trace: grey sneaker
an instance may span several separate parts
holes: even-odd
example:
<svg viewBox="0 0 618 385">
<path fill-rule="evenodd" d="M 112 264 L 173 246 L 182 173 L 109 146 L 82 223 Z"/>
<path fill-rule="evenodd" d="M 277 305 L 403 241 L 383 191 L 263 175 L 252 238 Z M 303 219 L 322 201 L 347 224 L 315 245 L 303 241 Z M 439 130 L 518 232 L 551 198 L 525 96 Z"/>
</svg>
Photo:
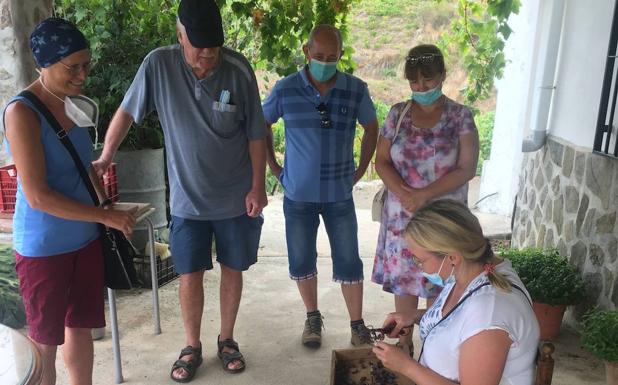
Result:
<svg viewBox="0 0 618 385">
<path fill-rule="evenodd" d="M 306 318 L 305 324 L 302 336 L 302 345 L 312 348 L 319 348 L 321 344 L 321 331 L 323 327 L 322 315 L 316 315 Z"/>
<path fill-rule="evenodd" d="M 355 346 L 370 345 L 372 342 L 370 333 L 367 327 L 363 324 L 356 326 L 351 328 L 351 343 Z"/>
</svg>

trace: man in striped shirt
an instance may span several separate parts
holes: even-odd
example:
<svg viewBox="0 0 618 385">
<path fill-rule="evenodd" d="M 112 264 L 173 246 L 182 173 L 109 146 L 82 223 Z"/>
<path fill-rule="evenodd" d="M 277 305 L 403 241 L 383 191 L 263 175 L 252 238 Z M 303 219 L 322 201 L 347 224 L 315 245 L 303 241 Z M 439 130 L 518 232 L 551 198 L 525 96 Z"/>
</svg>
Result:
<svg viewBox="0 0 618 385">
<path fill-rule="evenodd" d="M 323 324 L 317 301 L 316 237 L 321 215 L 330 241 L 333 264 L 333 281 L 340 283 L 351 321 L 351 344 L 358 345 L 368 343 L 368 334 L 362 318 L 363 266 L 358 251 L 357 222 L 352 194 L 353 185 L 362 177 L 375 150 L 378 126 L 375 110 L 365 83 L 354 76 L 336 71 L 337 64 L 342 54 L 342 41 L 340 31 L 329 25 L 320 25 L 313 30 L 303 49 L 307 63 L 301 70 L 277 82 L 270 95 L 262 106 L 269 129 L 267 139 L 268 162 L 272 171 L 279 179 L 285 191 L 284 206 L 290 277 L 296 281 L 308 314 L 301 341 L 305 346 L 317 348 L 321 345 L 321 331 Z M 283 167 L 278 164 L 274 151 L 271 126 L 283 117 L 285 129 L 285 157 Z M 359 165 L 355 165 L 353 151 L 357 120 L 364 129 Z"/>
</svg>

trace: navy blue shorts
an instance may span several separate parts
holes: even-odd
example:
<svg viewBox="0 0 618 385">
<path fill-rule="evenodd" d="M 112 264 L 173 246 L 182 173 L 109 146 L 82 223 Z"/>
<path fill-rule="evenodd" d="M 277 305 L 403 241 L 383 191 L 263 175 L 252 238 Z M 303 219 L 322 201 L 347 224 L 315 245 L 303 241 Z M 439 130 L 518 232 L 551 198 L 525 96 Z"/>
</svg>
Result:
<svg viewBox="0 0 618 385">
<path fill-rule="evenodd" d="M 257 254 L 263 221 L 262 215 L 254 218 L 244 214 L 237 217 L 226 219 L 209 221 L 188 219 L 172 216 L 170 224 L 170 248 L 176 272 L 180 274 L 185 274 L 203 270 L 211 270 L 213 266 L 211 253 L 213 237 L 215 241 L 217 260 L 222 265 L 238 271 L 244 271 L 257 262 Z"/>
</svg>

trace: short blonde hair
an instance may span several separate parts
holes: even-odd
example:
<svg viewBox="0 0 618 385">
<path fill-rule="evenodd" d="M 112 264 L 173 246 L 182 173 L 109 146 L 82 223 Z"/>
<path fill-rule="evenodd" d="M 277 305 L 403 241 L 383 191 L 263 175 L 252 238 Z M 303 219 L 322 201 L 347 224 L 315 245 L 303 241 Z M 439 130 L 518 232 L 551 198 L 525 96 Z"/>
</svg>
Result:
<svg viewBox="0 0 618 385">
<path fill-rule="evenodd" d="M 406 235 L 422 248 L 438 255 L 446 255 L 459 252 L 467 262 L 484 264 L 490 262 L 494 255 L 489 240 L 484 237 L 482 229 L 478 220 L 464 204 L 450 199 L 445 199 L 432 202 L 417 211 L 412 217 L 406 228 Z M 510 290 L 511 285 L 506 278 L 492 269 L 488 271 L 488 277 L 491 284 L 503 290 Z"/>
</svg>

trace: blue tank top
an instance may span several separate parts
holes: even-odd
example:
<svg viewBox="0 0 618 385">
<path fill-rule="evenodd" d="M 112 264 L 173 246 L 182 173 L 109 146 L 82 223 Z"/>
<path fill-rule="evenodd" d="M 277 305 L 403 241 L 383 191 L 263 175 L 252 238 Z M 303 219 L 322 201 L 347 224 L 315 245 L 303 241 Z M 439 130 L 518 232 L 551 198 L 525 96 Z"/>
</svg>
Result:
<svg viewBox="0 0 618 385">
<path fill-rule="evenodd" d="M 78 250 L 100 236 L 97 223 L 68 220 L 51 215 L 40 210 L 34 209 L 28 204 L 22 189 L 20 175 L 18 169 L 18 178 L 15 211 L 13 218 L 13 247 L 21 256 L 34 257 L 50 256 Z M 41 130 L 40 139 L 44 150 L 46 174 L 46 182 L 51 189 L 64 195 L 71 199 L 90 205 L 94 205 L 90 196 L 69 153 L 56 135 L 53 129 L 38 110 L 25 98 L 17 96 L 8 101 L 7 106 L 14 102 L 19 101 L 29 106 L 38 116 L 41 123 Z M 67 133 L 86 169 L 90 168 L 93 155 L 93 147 L 87 128 L 75 126 Z M 10 156 L 10 150 L 5 136 L 5 146 Z"/>
</svg>

